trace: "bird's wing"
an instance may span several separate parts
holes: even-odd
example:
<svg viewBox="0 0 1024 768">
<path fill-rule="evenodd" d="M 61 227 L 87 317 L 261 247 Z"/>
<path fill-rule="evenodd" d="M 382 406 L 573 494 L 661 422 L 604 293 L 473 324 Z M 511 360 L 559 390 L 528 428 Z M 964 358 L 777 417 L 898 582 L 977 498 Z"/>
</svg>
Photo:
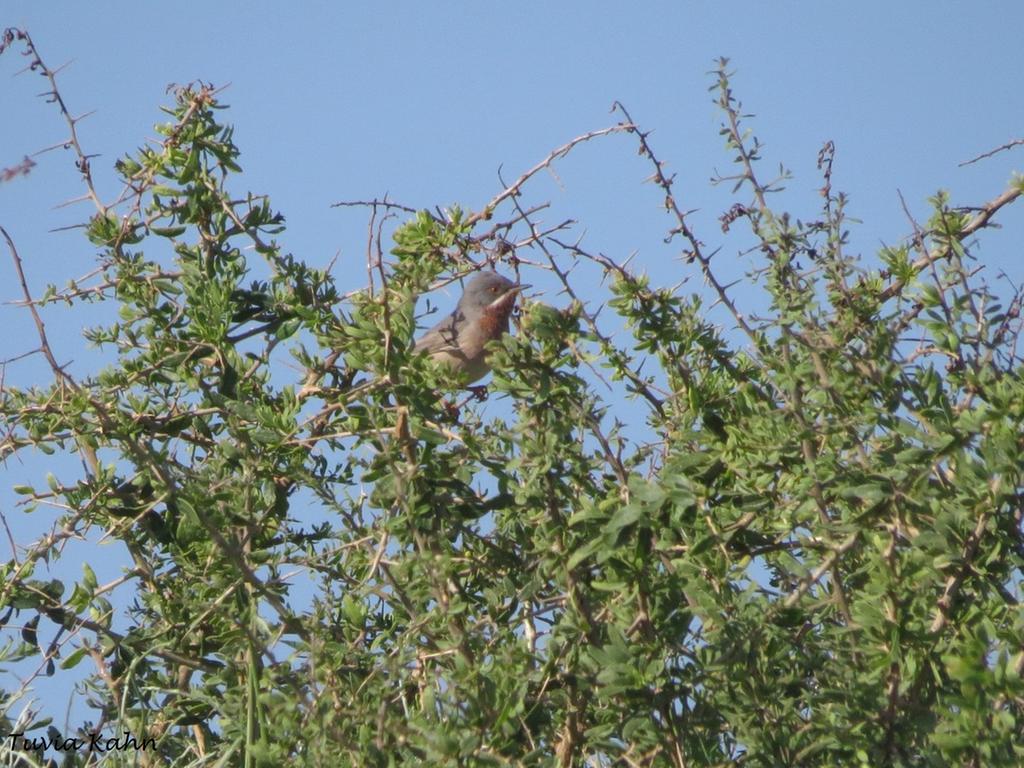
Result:
<svg viewBox="0 0 1024 768">
<path fill-rule="evenodd" d="M 425 333 L 416 343 L 414 347 L 414 351 L 438 352 L 449 348 L 458 349 L 458 321 L 462 317 L 461 313 L 453 313 Z"/>
</svg>

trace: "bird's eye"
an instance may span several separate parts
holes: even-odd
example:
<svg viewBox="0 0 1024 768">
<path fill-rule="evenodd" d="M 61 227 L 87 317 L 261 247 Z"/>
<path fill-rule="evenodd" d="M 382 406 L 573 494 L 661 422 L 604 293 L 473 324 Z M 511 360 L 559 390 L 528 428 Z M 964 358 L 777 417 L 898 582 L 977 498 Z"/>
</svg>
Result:
<svg viewBox="0 0 1024 768">
<path fill-rule="evenodd" d="M 492 293 L 496 293 L 498 291 L 498 287 L 496 286 L 492 286 L 490 290 L 491 290 Z"/>
</svg>

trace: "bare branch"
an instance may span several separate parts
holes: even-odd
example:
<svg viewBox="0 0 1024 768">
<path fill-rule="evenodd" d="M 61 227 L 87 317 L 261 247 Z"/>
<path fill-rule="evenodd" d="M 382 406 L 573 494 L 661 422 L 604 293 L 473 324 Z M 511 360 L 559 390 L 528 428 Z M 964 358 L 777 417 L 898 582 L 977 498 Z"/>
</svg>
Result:
<svg viewBox="0 0 1024 768">
<path fill-rule="evenodd" d="M 617 133 L 630 132 L 636 132 L 636 127 L 630 122 L 625 122 L 610 127 L 589 132 L 575 138 L 554 150 L 543 160 L 524 173 L 512 184 L 507 187 L 487 204 L 482 211 L 475 213 L 468 217 L 467 222 L 470 225 L 489 218 L 496 207 L 502 202 L 510 197 L 517 195 L 524 184 L 531 178 L 542 170 L 551 166 L 554 161 L 565 156 L 577 145 L 599 137 Z"/>
<path fill-rule="evenodd" d="M 979 161 L 986 158 L 991 157 L 1000 152 L 1005 151 L 1017 146 L 1024 144 L 1024 138 L 1015 139 L 992 150 L 985 152 L 969 160 L 959 163 L 957 167 L 962 167 Z"/>
</svg>

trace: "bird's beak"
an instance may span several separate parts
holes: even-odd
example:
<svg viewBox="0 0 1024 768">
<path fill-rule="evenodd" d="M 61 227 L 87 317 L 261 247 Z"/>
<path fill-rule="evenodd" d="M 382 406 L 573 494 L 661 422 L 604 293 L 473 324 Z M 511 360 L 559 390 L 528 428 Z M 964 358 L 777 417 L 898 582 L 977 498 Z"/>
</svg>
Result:
<svg viewBox="0 0 1024 768">
<path fill-rule="evenodd" d="M 510 306 L 514 301 L 516 296 L 521 292 L 533 286 L 527 284 L 516 284 L 503 293 L 498 298 L 491 302 L 490 307 Z"/>
</svg>

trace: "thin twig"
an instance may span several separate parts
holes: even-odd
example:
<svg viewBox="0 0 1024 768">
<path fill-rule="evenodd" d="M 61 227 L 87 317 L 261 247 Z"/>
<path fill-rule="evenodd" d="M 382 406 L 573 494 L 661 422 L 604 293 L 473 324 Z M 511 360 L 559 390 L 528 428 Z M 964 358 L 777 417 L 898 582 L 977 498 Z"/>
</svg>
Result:
<svg viewBox="0 0 1024 768">
<path fill-rule="evenodd" d="M 466 223 L 470 226 L 482 220 L 490 218 L 494 210 L 505 200 L 518 194 L 523 185 L 531 178 L 542 170 L 551 166 L 554 161 L 565 156 L 577 145 L 599 137 L 617 133 L 630 132 L 635 132 L 636 128 L 630 121 L 606 128 L 592 131 L 577 137 L 550 152 L 546 158 L 521 175 L 515 182 L 507 187 L 495 197 L 479 212 L 473 214 L 468 217 Z"/>
<path fill-rule="evenodd" d="M 1005 151 L 1017 146 L 1024 144 L 1024 138 L 1011 140 L 1011 141 L 996 148 L 981 154 L 969 160 L 959 163 L 957 167 L 962 167 L 979 161 L 986 158 L 991 157 L 1000 152 Z"/>
</svg>

